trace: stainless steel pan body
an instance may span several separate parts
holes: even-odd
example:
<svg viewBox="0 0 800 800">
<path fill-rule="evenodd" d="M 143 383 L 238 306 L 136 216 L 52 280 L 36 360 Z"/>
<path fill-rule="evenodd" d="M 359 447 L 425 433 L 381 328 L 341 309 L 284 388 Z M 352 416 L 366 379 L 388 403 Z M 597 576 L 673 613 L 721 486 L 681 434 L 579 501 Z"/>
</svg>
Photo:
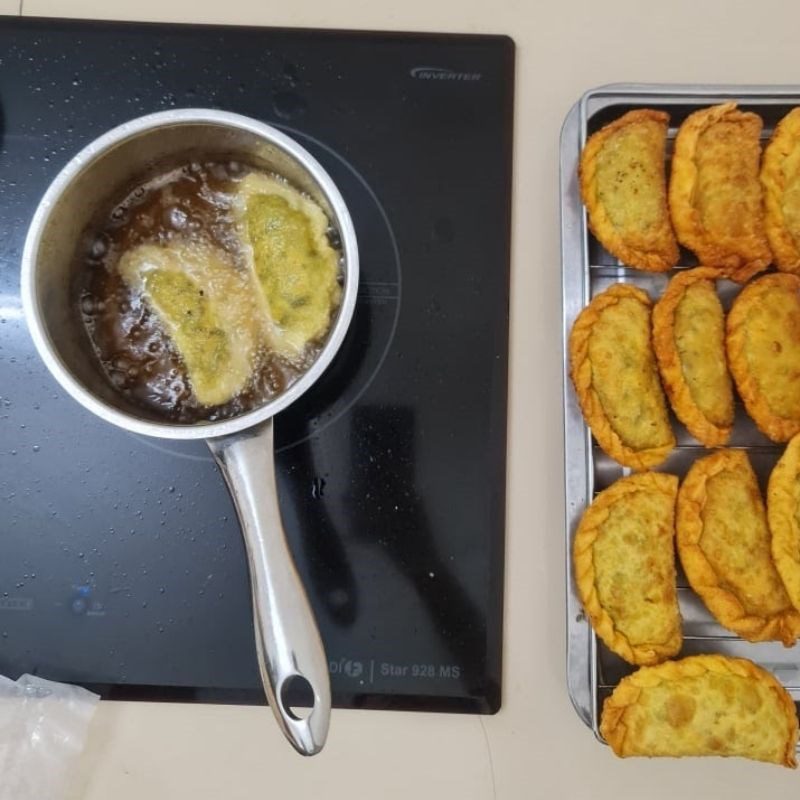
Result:
<svg viewBox="0 0 800 800">
<path fill-rule="evenodd" d="M 54 377 L 82 406 L 106 420 L 134 433 L 173 439 L 206 439 L 231 491 L 242 528 L 250 570 L 258 660 L 268 700 L 283 732 L 300 753 L 311 756 L 324 746 L 330 718 L 330 688 L 326 657 L 313 615 L 285 541 L 275 483 L 271 418 L 310 388 L 332 360 L 344 338 L 354 310 L 358 284 L 358 250 L 351 217 L 338 189 L 319 163 L 300 145 L 274 128 L 247 117 L 216 110 L 184 109 L 151 114 L 121 125 L 92 142 L 66 165 L 45 193 L 33 217 L 24 247 L 21 280 L 26 321 L 39 353 Z M 96 214 L 126 183 L 152 166 L 195 153 L 224 154 L 281 175 L 321 205 L 342 242 L 344 295 L 325 344 L 314 364 L 283 394 L 250 412 L 228 420 L 187 425 L 168 423 L 134 406 L 112 388 L 101 373 L 76 308 L 74 256 L 79 239 Z M 299 719 L 286 704 L 284 690 L 297 678 L 306 680 L 314 693 L 314 707 L 306 719 Z"/>
</svg>

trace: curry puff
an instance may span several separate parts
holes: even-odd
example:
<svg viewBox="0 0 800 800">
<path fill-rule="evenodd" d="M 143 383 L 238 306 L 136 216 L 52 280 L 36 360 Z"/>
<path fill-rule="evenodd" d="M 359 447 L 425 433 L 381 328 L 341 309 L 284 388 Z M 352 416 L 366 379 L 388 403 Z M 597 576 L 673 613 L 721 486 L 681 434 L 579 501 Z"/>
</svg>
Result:
<svg viewBox="0 0 800 800">
<path fill-rule="evenodd" d="M 738 110 L 735 103 L 726 103 L 692 113 L 681 126 L 676 137 L 669 188 L 669 203 L 673 225 L 679 241 L 694 252 L 701 264 L 718 269 L 740 283 L 770 265 L 772 256 L 766 235 L 760 179 L 760 135 L 764 123 L 757 114 Z"/>
<path fill-rule="evenodd" d="M 584 417 L 600 447 L 620 464 L 639 470 L 647 469 L 663 462 L 676 443 L 669 419 L 651 342 L 651 300 L 643 290 L 626 284 L 614 284 L 594 298 L 582 311 L 574 323 L 569 339 L 570 373 Z"/>
<path fill-rule="evenodd" d="M 715 287 L 716 271 L 707 267 L 679 272 L 671 281 L 653 310 L 653 344 L 665 390 L 675 413 L 695 438 L 708 447 L 724 446 L 730 435 L 734 418 L 734 404 L 731 380 L 728 371 L 725 350 L 724 312 Z"/>
<path fill-rule="evenodd" d="M 599 731 L 617 756 L 675 757 L 694 756 L 736 756 L 794 768 L 798 729 L 796 707 L 790 695 L 771 673 L 748 660 L 714 654 L 693 656 L 651 667 L 643 667 L 623 679 L 604 703 Z"/>
<path fill-rule="evenodd" d="M 321 208 L 317 204 L 284 181 L 254 172 L 246 176 L 239 184 L 235 206 L 238 228 L 248 269 L 254 279 L 256 301 L 262 314 L 266 337 L 271 349 L 289 360 L 301 360 L 309 343 L 321 340 L 330 328 L 332 316 L 340 304 L 342 291 L 339 281 L 339 256 L 328 239 L 329 222 Z"/>
<path fill-rule="evenodd" d="M 770 534 L 763 502 L 755 474 L 746 453 L 739 450 L 721 450 L 694 462 L 678 492 L 677 515 L 677 548 L 688 582 L 720 624 L 749 641 L 779 640 L 786 646 L 792 646 L 800 633 L 800 613 L 792 605 L 772 558 Z"/>
<path fill-rule="evenodd" d="M 778 268 L 783 271 L 800 273 L 800 108 L 795 108 L 779 122 L 764 152 L 761 173 L 766 213 L 766 233 Z"/>
<path fill-rule="evenodd" d="M 678 653 L 682 645 L 681 620 L 677 601 L 674 544 L 674 510 L 679 480 L 670 474 L 647 472 L 620 479 L 598 495 L 582 517 L 573 544 L 574 573 L 579 595 L 593 628 L 609 648 L 631 664 L 655 664 Z"/>
<path fill-rule="evenodd" d="M 774 441 L 786 442 L 800 431 L 800 277 L 785 272 L 761 277 L 744 288 L 735 299 L 727 319 L 727 354 L 732 375 L 748 413 L 762 432 Z"/>
<path fill-rule="evenodd" d="M 800 609 L 800 434 L 791 440 L 770 475 L 767 497 L 768 520 L 772 536 L 772 557 L 786 589 L 789 599 L 796 608 Z"/>
<path fill-rule="evenodd" d="M 589 138 L 581 155 L 579 174 L 581 194 L 588 211 L 589 226 L 604 248 L 627 265 L 649 271 L 667 271 L 677 263 L 679 256 L 678 246 L 671 226 L 667 203 L 665 168 L 665 150 L 669 116 L 664 112 L 642 109 L 629 112 L 604 127 Z"/>
<path fill-rule="evenodd" d="M 234 266 L 229 255 L 221 249 L 204 242 L 178 239 L 165 245 L 142 244 L 124 253 L 119 262 L 119 270 L 126 284 L 155 311 L 186 367 L 189 384 L 198 402 L 209 407 L 226 403 L 242 391 L 250 381 L 258 351 L 260 331 L 249 282 Z"/>
</svg>

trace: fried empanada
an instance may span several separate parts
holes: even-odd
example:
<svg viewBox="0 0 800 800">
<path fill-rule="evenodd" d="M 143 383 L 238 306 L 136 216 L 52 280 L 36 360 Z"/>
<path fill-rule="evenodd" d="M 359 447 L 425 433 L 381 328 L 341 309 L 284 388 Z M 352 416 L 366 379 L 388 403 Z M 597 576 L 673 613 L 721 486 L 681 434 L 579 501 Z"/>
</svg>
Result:
<svg viewBox="0 0 800 800">
<path fill-rule="evenodd" d="M 800 273 L 800 106 L 788 113 L 777 125 L 764 152 L 761 173 L 765 205 L 766 231 L 777 267 L 783 271 Z"/>
<path fill-rule="evenodd" d="M 643 667 L 623 679 L 604 703 L 599 731 L 617 756 L 677 757 L 690 756 L 737 756 L 794 768 L 798 729 L 796 707 L 790 695 L 771 673 L 748 660 L 715 654 L 692 656 L 651 667 Z"/>
<path fill-rule="evenodd" d="M 250 283 L 237 271 L 227 252 L 201 241 L 175 240 L 167 244 L 142 244 L 124 253 L 119 262 L 119 270 L 124 280 L 155 312 L 186 367 L 189 383 L 198 402 L 207 406 L 219 405 L 229 401 L 243 390 L 252 376 L 257 356 L 259 340 L 257 312 L 253 304 Z"/>
<path fill-rule="evenodd" d="M 674 411 L 693 436 L 709 448 L 724 445 L 728 440 L 734 420 L 734 405 L 732 387 L 726 361 L 724 312 L 715 287 L 716 270 L 703 267 L 677 273 L 653 309 L 653 343 L 663 383 Z"/>
<path fill-rule="evenodd" d="M 650 319 L 652 303 L 645 291 L 626 284 L 615 284 L 595 297 L 582 311 L 574 323 L 569 339 L 570 373 L 584 417 L 601 448 L 621 464 L 639 470 L 647 469 L 663 461 L 676 444 L 669 420 L 652 348 Z"/>
<path fill-rule="evenodd" d="M 765 230 L 761 183 L 759 179 L 761 118 L 756 114 L 738 110 L 735 103 L 726 103 L 692 113 L 681 126 L 676 137 L 669 188 L 669 203 L 673 224 L 678 240 L 696 254 L 701 264 L 721 270 L 737 281 L 743 282 L 769 265 L 772 258 Z"/>
<path fill-rule="evenodd" d="M 255 281 L 256 297 L 265 321 L 267 340 L 274 351 L 291 360 L 301 359 L 309 343 L 321 340 L 330 328 L 332 316 L 341 299 L 339 255 L 328 240 L 329 222 L 323 211 L 317 204 L 285 182 L 253 171 L 238 183 L 235 210 L 245 261 Z"/>
<path fill-rule="evenodd" d="M 719 623 L 749 641 L 779 640 L 786 646 L 792 646 L 800 633 L 800 613 L 792 605 L 772 559 L 770 536 L 763 502 L 757 480 L 745 451 L 725 449 L 696 460 L 679 489 L 677 507 L 677 548 L 688 581 Z"/>
<path fill-rule="evenodd" d="M 592 135 L 586 143 L 580 158 L 579 179 L 582 197 L 587 208 L 590 228 L 604 248 L 627 265 L 649 271 L 665 271 L 674 266 L 679 258 L 678 246 L 671 226 L 667 203 L 665 171 L 665 148 L 669 117 L 665 112 L 645 109 L 628 112 Z"/>
<path fill-rule="evenodd" d="M 772 538 L 771 549 L 773 560 L 784 584 L 788 596 L 794 607 L 800 609 L 800 434 L 791 440 L 770 475 L 767 497 L 768 520 Z"/>
<path fill-rule="evenodd" d="M 620 479 L 599 494 L 585 512 L 578 527 L 573 544 L 573 559 L 576 584 L 587 615 L 594 629 L 609 648 L 631 664 L 655 664 L 678 653 L 682 645 L 681 622 L 677 599 L 674 545 L 674 508 L 679 482 L 675 476 L 663 473 L 646 472 Z"/>
<path fill-rule="evenodd" d="M 727 319 L 727 351 L 730 370 L 748 413 L 762 432 L 774 441 L 786 442 L 800 431 L 800 277 L 785 273 L 763 276 L 746 286 L 735 299 Z"/>
</svg>

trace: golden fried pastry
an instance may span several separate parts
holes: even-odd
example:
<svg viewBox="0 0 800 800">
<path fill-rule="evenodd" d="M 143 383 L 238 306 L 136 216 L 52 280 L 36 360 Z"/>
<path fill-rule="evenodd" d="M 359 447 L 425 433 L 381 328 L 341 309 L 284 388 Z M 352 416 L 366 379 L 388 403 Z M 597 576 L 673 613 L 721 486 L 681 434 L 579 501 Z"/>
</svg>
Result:
<svg viewBox="0 0 800 800">
<path fill-rule="evenodd" d="M 787 646 L 793 645 L 800 632 L 800 613 L 792 605 L 772 559 L 770 536 L 763 502 L 755 474 L 745 451 L 724 449 L 695 461 L 684 480 L 678 493 L 677 514 L 677 540 L 678 552 L 689 583 L 719 622 L 748 641 L 778 640 Z"/>
<path fill-rule="evenodd" d="M 329 221 L 318 205 L 285 182 L 253 171 L 238 184 L 236 206 L 238 225 L 244 244 L 245 259 L 257 286 L 256 297 L 266 322 L 266 335 L 272 349 L 291 360 L 301 358 L 308 344 L 321 339 L 328 331 L 333 313 L 341 301 L 341 288 L 339 284 L 339 256 L 328 240 Z"/>
<path fill-rule="evenodd" d="M 715 654 L 694 656 L 649 667 L 643 667 L 623 679 L 604 703 L 599 731 L 617 756 L 679 757 L 688 756 L 737 756 L 794 768 L 798 728 L 796 708 L 790 695 L 771 673 L 748 660 Z"/>
<path fill-rule="evenodd" d="M 124 253 L 119 262 L 119 270 L 124 280 L 156 313 L 185 365 L 192 390 L 199 403 L 209 406 L 223 404 L 239 394 L 250 380 L 254 369 L 259 337 L 256 311 L 251 299 L 251 288 L 245 277 L 236 271 L 227 252 L 200 241 L 176 240 L 166 245 L 142 244 Z"/>
<path fill-rule="evenodd" d="M 666 271 L 678 263 L 679 251 L 671 225 L 667 205 L 665 170 L 665 148 L 669 116 L 663 112 L 646 109 L 630 111 L 604 127 L 589 138 L 581 155 L 579 173 L 581 194 L 587 208 L 590 228 L 604 248 L 627 265 L 650 271 Z"/>
<path fill-rule="evenodd" d="M 800 273 L 800 107 L 794 109 L 779 122 L 764 152 L 761 173 L 761 180 L 764 192 L 766 227 L 767 236 L 778 268 L 784 271 Z"/>
<path fill-rule="evenodd" d="M 734 405 L 731 380 L 728 372 L 725 347 L 724 313 L 715 288 L 716 270 L 701 267 L 677 273 L 653 309 L 653 343 L 663 383 L 674 411 L 693 436 L 708 447 L 722 446 L 727 442 L 734 421 Z"/>
<path fill-rule="evenodd" d="M 770 475 L 767 497 L 768 520 L 772 537 L 771 544 L 772 557 L 783 582 L 788 596 L 794 607 L 800 609 L 800 435 L 796 435 L 790 442 Z"/>
<path fill-rule="evenodd" d="M 777 442 L 786 442 L 800 431 L 800 277 L 785 273 L 763 276 L 746 286 L 736 298 L 728 315 L 726 341 L 729 366 L 740 395 L 750 416 L 765 435 Z"/>
<path fill-rule="evenodd" d="M 626 284 L 614 284 L 596 297 L 582 311 L 574 323 L 569 339 L 570 373 L 584 417 L 601 448 L 621 464 L 639 470 L 647 469 L 662 462 L 676 444 L 669 420 L 652 348 L 650 317 L 652 303 L 645 291 Z"/>
<path fill-rule="evenodd" d="M 678 653 L 682 645 L 681 620 L 677 601 L 674 544 L 674 508 L 679 482 L 675 476 L 663 473 L 646 472 L 618 480 L 598 495 L 583 515 L 573 542 L 573 557 L 576 585 L 587 615 L 596 632 L 610 649 L 632 664 L 655 664 Z"/>
<path fill-rule="evenodd" d="M 769 265 L 772 257 L 765 231 L 761 184 L 759 179 L 761 118 L 753 113 L 739 111 L 734 103 L 726 103 L 692 113 L 680 127 L 675 142 L 669 189 L 669 202 L 673 225 L 679 241 L 694 252 L 702 264 L 725 272 L 736 281 L 743 282 Z"/>
</svg>

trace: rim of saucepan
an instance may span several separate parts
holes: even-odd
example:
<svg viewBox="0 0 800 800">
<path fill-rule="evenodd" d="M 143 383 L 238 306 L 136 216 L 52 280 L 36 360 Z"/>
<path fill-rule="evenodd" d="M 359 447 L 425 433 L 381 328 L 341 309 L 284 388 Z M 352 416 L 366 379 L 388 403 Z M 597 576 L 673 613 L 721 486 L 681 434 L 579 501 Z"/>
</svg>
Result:
<svg viewBox="0 0 800 800">
<path fill-rule="evenodd" d="M 296 141 L 269 125 L 239 114 L 211 109 L 176 109 L 142 116 L 115 127 L 90 143 L 68 162 L 49 186 L 36 209 L 27 234 L 22 257 L 21 290 L 25 318 L 36 347 L 47 368 L 65 390 L 84 407 L 103 419 L 129 431 L 154 437 L 186 440 L 213 438 L 242 431 L 270 418 L 288 406 L 308 389 L 329 365 L 344 339 L 354 312 L 358 285 L 359 267 L 357 244 L 351 216 L 336 185 L 318 161 Z M 69 185 L 87 168 L 111 149 L 134 137 L 157 127 L 201 123 L 244 129 L 279 147 L 309 172 L 326 196 L 331 207 L 342 244 L 344 267 L 344 281 L 341 305 L 326 342 L 313 364 L 291 387 L 274 399 L 245 414 L 217 422 L 178 424 L 147 420 L 121 410 L 103 401 L 76 379 L 60 358 L 47 332 L 35 285 L 38 254 L 42 233 L 50 218 L 52 208 Z M 87 352 L 87 358 L 94 358 L 94 354 Z"/>
</svg>

